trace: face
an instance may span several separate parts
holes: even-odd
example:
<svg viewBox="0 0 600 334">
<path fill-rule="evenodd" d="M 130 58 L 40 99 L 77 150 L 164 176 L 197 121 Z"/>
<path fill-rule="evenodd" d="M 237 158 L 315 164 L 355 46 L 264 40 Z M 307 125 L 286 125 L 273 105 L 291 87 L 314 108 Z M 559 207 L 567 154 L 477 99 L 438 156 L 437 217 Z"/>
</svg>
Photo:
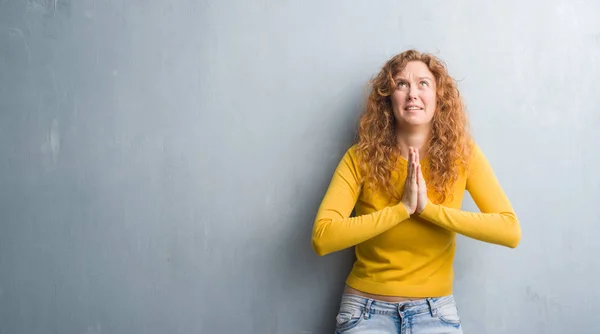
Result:
<svg viewBox="0 0 600 334">
<path fill-rule="evenodd" d="M 400 126 L 414 126 L 430 124 L 436 109 L 436 86 L 435 77 L 428 68 L 426 64 L 420 61 L 410 61 L 403 70 L 394 77 L 396 84 L 396 89 L 390 97 L 392 103 L 394 115 L 397 121 Z"/>
</svg>

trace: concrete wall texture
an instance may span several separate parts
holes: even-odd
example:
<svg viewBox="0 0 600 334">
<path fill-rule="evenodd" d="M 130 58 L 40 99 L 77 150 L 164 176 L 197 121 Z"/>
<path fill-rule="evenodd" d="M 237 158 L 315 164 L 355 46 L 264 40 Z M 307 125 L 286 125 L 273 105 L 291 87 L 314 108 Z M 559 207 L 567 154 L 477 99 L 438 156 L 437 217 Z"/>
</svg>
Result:
<svg viewBox="0 0 600 334">
<path fill-rule="evenodd" d="M 320 258 L 311 250 L 310 237 L 314 216 L 337 162 L 352 142 L 369 79 L 389 57 L 410 47 L 437 54 L 446 61 L 466 100 L 474 134 L 521 218 L 523 243 L 514 251 L 460 237 L 456 259 L 455 293 L 466 333 L 599 333 L 600 290 L 596 284 L 600 269 L 600 216 L 597 212 L 600 195 L 600 134 L 593 132 L 600 127 L 600 1 L 553 0 L 549 1 L 278 1 L 0 0 L 0 334 L 74 333 L 232 333 L 283 334 L 332 333 L 342 285 L 352 262 L 351 249 Z M 466 194 L 465 209 L 476 210 Z"/>
</svg>

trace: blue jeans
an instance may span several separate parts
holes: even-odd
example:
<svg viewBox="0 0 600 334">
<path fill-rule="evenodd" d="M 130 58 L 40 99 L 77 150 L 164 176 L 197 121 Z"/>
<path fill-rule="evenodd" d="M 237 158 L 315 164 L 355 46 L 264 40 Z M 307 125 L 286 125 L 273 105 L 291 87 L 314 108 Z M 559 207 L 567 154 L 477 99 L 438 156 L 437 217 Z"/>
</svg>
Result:
<svg viewBox="0 0 600 334">
<path fill-rule="evenodd" d="M 453 295 L 435 298 L 427 298 L 410 301 L 395 303 L 380 301 L 349 294 L 343 294 L 339 310 L 336 319 L 336 334 L 430 334 L 463 334 L 461 324 Z"/>
</svg>

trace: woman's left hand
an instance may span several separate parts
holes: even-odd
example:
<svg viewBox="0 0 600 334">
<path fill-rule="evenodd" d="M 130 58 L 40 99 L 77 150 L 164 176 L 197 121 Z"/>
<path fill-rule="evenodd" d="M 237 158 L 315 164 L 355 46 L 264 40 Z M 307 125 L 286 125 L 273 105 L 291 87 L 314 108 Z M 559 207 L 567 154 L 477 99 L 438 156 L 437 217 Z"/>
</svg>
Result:
<svg viewBox="0 0 600 334">
<path fill-rule="evenodd" d="M 416 161 L 419 162 L 417 166 L 417 174 L 418 194 L 417 207 L 415 213 L 420 214 L 424 209 L 428 202 L 427 187 L 423 176 L 421 167 L 420 162 L 420 156 L 418 148 L 416 151 Z"/>
</svg>

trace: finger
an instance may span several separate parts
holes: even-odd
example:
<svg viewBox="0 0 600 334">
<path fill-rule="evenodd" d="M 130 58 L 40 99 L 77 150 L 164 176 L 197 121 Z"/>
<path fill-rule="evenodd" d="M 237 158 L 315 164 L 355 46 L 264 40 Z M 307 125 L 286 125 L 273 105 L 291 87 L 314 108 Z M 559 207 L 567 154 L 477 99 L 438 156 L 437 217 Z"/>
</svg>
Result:
<svg viewBox="0 0 600 334">
<path fill-rule="evenodd" d="M 412 166 L 413 156 L 413 152 L 412 147 L 409 147 L 408 158 L 408 164 L 407 169 L 409 174 L 410 174 Z"/>
<path fill-rule="evenodd" d="M 412 161 L 409 160 L 408 171 L 407 180 L 412 181 L 413 177 L 415 173 L 414 172 Z M 412 158 L 412 155 L 411 156 Z"/>
<path fill-rule="evenodd" d="M 415 185 L 417 184 L 417 164 L 413 163 L 411 168 L 412 172 L 412 176 L 410 181 Z"/>
<path fill-rule="evenodd" d="M 419 156 L 419 150 L 417 149 L 415 149 L 415 164 L 419 164 L 420 159 Z"/>
<path fill-rule="evenodd" d="M 420 184 L 420 180 L 421 182 L 419 175 L 419 167 L 421 167 L 417 164 L 415 168 L 416 172 L 416 176 L 417 174 L 416 179 L 417 183 Z"/>
</svg>

